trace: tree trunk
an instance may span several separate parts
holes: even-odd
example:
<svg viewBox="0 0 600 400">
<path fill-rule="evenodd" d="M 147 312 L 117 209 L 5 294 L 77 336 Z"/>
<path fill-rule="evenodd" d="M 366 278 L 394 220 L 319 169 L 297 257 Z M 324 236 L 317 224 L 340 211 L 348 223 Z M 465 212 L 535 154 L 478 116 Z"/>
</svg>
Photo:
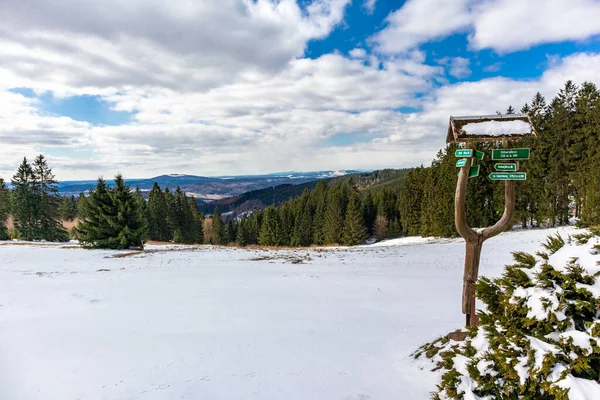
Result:
<svg viewBox="0 0 600 400">
<path fill-rule="evenodd" d="M 478 276 L 480 259 L 483 242 L 483 237 L 480 234 L 475 241 L 466 241 L 466 251 L 463 282 L 462 311 L 466 316 L 466 326 L 477 324 L 475 292 L 474 286 L 477 280 Z"/>
</svg>

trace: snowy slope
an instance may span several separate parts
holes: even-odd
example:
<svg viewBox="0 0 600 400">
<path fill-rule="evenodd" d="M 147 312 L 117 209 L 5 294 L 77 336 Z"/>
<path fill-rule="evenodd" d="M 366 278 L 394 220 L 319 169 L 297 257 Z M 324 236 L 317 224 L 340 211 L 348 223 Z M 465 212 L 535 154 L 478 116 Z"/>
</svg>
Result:
<svg viewBox="0 0 600 400">
<path fill-rule="evenodd" d="M 229 249 L 202 246 L 195 248 L 150 246 L 148 253 L 121 258 L 113 257 L 124 252 L 0 244 L 0 399 L 284 399 L 288 400 L 325 399 L 428 399 L 437 376 L 415 369 L 408 357 L 418 346 L 462 325 L 464 319 L 460 311 L 464 243 L 459 240 L 417 240 L 409 238 L 385 245 L 322 250 L 272 251 Z M 480 273 L 490 276 L 499 275 L 514 250 L 537 251 L 543 238 L 558 229 L 511 232 L 492 239 L 485 243 Z"/>
</svg>

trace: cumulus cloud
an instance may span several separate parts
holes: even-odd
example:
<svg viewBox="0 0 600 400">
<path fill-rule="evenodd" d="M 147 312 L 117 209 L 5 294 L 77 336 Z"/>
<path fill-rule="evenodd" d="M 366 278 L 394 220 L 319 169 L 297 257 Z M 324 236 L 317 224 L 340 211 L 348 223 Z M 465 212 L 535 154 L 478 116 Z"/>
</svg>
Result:
<svg viewBox="0 0 600 400">
<path fill-rule="evenodd" d="M 467 28 L 471 22 L 471 15 L 468 9 L 469 0 L 407 0 L 402 7 L 388 15 L 386 19 L 387 26 L 372 37 L 371 41 L 379 52 L 389 54 L 402 53 L 412 49 L 425 42 L 442 38 L 454 32 Z"/>
<path fill-rule="evenodd" d="M 295 0 L 270 1 L 210 0 L 192 2 L 185 0 L 162 1 L 156 0 L 93 0 L 89 1 L 67 0 L 59 2 L 4 0 L 0 9 L 0 18 L 3 22 L 0 28 L 0 85 L 24 86 L 66 94 L 102 94 L 111 89 L 115 91 L 142 85 L 160 86 L 183 90 L 202 90 L 235 80 L 239 75 L 259 77 L 282 70 L 291 59 L 302 56 L 309 40 L 325 37 L 343 20 L 344 10 L 351 0 L 315 0 L 302 9 Z"/>
<path fill-rule="evenodd" d="M 600 3 L 595 0 L 467 0 L 408 0 L 399 9 L 387 15 L 385 28 L 372 36 L 371 41 L 379 52 L 386 54 L 398 54 L 417 47 L 423 43 L 438 40 L 456 32 L 469 32 L 469 45 L 476 50 L 489 48 L 501 53 L 526 49 L 539 44 L 582 40 L 600 34 Z"/>
</svg>

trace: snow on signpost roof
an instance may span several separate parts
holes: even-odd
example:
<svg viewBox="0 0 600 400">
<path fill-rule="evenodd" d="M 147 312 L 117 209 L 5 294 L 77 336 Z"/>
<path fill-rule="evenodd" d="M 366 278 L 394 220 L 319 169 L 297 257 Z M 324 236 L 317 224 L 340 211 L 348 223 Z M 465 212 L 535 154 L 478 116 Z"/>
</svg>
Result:
<svg viewBox="0 0 600 400">
<path fill-rule="evenodd" d="M 461 117 L 450 117 L 450 121 L 448 129 L 447 143 L 464 142 L 496 141 L 503 137 L 512 140 L 519 139 L 531 135 L 536 136 L 536 132 L 528 116 L 519 114 L 512 114 L 510 115 L 463 116 Z"/>
</svg>

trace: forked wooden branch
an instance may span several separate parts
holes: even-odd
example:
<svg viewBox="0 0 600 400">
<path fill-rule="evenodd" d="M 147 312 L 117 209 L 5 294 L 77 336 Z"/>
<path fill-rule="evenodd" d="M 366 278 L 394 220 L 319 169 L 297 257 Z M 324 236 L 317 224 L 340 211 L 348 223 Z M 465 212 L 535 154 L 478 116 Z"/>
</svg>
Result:
<svg viewBox="0 0 600 400">
<path fill-rule="evenodd" d="M 484 241 L 504 231 L 509 228 L 514 214 L 516 197 L 515 181 L 505 181 L 505 205 L 503 215 L 493 226 L 480 230 L 475 230 L 469 227 L 467 220 L 465 207 L 468 178 L 468 171 L 470 167 L 467 162 L 461 169 L 457 184 L 455 200 L 455 225 L 458 233 L 465 239 L 466 245 L 466 251 L 463 282 L 462 311 L 466 316 L 466 326 L 476 324 L 475 305 L 475 298 L 474 285 L 478 277 L 479 265 L 481 250 Z M 468 144 L 466 148 L 472 148 L 473 144 Z"/>
</svg>

